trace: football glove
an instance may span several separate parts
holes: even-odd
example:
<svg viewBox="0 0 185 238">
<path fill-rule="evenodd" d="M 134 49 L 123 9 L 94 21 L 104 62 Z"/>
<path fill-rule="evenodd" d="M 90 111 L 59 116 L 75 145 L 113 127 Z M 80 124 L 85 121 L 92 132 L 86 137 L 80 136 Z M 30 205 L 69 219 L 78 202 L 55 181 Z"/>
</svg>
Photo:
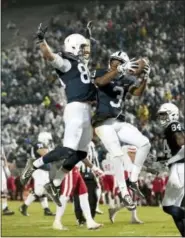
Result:
<svg viewBox="0 0 185 238">
<path fill-rule="evenodd" d="M 136 71 L 134 70 L 138 68 L 138 65 L 136 61 L 129 61 L 125 63 L 117 66 L 117 71 L 119 72 L 120 76 L 120 77 L 125 75 L 130 71 L 134 73 Z"/>
<path fill-rule="evenodd" d="M 149 64 L 146 64 L 143 70 L 144 76 L 144 80 L 146 80 L 150 77 L 149 76 L 151 69 Z"/>
<path fill-rule="evenodd" d="M 40 23 L 38 27 L 38 29 L 36 33 L 37 44 L 38 43 L 42 43 L 43 42 L 45 38 L 45 34 L 47 31 L 48 27 L 47 26 L 43 28 L 42 27 L 42 23 Z"/>
<path fill-rule="evenodd" d="M 86 38 L 89 39 L 92 37 L 92 21 L 90 21 L 87 23 L 86 30 Z"/>
</svg>

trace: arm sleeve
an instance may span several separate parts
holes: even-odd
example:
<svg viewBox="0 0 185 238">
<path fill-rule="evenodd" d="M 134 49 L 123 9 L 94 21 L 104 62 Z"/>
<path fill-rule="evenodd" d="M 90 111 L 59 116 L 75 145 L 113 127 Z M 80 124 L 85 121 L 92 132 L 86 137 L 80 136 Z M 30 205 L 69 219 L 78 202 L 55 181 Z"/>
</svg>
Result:
<svg viewBox="0 0 185 238">
<path fill-rule="evenodd" d="M 53 54 L 55 55 L 55 59 L 49 63 L 53 66 L 53 67 L 59 70 L 64 73 L 70 70 L 71 68 L 71 64 L 69 60 L 67 59 L 62 58 L 60 55 L 56 54 Z"/>
</svg>

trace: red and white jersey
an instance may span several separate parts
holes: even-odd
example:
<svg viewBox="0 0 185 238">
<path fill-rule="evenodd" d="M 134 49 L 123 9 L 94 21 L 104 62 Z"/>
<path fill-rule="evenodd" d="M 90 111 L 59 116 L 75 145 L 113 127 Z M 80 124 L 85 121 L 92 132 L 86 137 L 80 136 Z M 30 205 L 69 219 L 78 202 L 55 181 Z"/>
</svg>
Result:
<svg viewBox="0 0 185 238">
<path fill-rule="evenodd" d="M 106 159 L 102 161 L 102 167 L 105 175 L 114 175 L 114 168 L 113 163 L 110 158 L 109 154 L 107 154 Z"/>
</svg>

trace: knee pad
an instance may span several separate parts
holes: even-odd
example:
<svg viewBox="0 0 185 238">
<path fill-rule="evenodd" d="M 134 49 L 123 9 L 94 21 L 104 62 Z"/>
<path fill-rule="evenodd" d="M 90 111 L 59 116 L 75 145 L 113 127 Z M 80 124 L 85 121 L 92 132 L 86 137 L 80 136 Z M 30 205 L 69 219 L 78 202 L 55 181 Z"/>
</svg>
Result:
<svg viewBox="0 0 185 238">
<path fill-rule="evenodd" d="M 68 155 L 69 157 L 69 150 L 71 150 L 65 147 L 59 146 L 58 145 L 55 149 L 55 153 L 57 158 L 60 158 L 57 160 L 60 160 L 65 159 Z"/>
<path fill-rule="evenodd" d="M 71 171 L 74 167 L 79 161 L 79 159 L 77 155 L 77 151 L 73 150 L 69 148 L 65 148 L 67 149 L 66 152 L 67 150 L 67 155 L 63 162 L 62 168 L 63 168 L 68 171 Z"/>
<path fill-rule="evenodd" d="M 81 151 L 76 151 L 66 147 L 66 150 L 67 158 L 64 160 L 63 165 L 62 167 L 67 170 L 70 171 L 71 171 L 76 164 L 80 161 L 86 158 L 87 156 L 87 152 Z"/>
<path fill-rule="evenodd" d="M 163 206 L 163 211 L 168 214 L 177 219 L 185 219 L 185 212 L 183 208 L 175 206 Z"/>
<path fill-rule="evenodd" d="M 77 153 L 77 155 L 79 159 L 79 161 L 84 160 L 87 156 L 87 152 L 81 151 L 78 150 Z"/>
<path fill-rule="evenodd" d="M 54 150 L 51 151 L 43 157 L 44 160 L 46 164 L 49 163 L 56 161 L 59 161 L 66 158 L 68 150 L 67 152 L 66 147 L 61 146 L 57 146 Z"/>
</svg>

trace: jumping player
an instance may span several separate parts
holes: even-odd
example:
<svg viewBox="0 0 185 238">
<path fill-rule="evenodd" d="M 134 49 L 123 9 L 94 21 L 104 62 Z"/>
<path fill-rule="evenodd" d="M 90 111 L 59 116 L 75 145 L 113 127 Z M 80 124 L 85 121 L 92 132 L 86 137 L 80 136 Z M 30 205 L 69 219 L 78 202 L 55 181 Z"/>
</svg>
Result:
<svg viewBox="0 0 185 238">
<path fill-rule="evenodd" d="M 149 141 L 137 128 L 130 124 L 125 122 L 124 113 L 124 104 L 125 96 L 129 93 L 135 96 L 141 96 L 146 86 L 150 71 L 150 67 L 147 63 L 144 69 L 141 83 L 138 83 L 136 77 L 129 75 L 128 70 L 122 71 L 122 74 L 115 71 L 124 64 L 126 65 L 132 63 L 133 67 L 137 67 L 136 62 L 130 61 L 128 56 L 125 52 L 119 51 L 114 53 L 110 56 L 109 69 L 100 69 L 95 71 L 93 75 L 94 81 L 97 86 L 97 106 L 96 113 L 93 119 L 93 126 L 94 126 L 96 135 L 98 136 L 113 159 L 114 167 L 114 171 L 117 183 L 123 198 L 125 205 L 130 209 L 135 209 L 135 205 L 132 200 L 128 192 L 125 180 L 122 173 L 123 169 L 123 153 L 120 142 L 131 144 L 137 147 L 137 151 L 131 174 L 129 187 L 140 196 L 143 196 L 137 184 L 138 177 L 144 162 L 150 150 L 151 145 Z M 102 84 L 101 82 L 106 80 L 112 78 L 111 82 Z"/>
</svg>

